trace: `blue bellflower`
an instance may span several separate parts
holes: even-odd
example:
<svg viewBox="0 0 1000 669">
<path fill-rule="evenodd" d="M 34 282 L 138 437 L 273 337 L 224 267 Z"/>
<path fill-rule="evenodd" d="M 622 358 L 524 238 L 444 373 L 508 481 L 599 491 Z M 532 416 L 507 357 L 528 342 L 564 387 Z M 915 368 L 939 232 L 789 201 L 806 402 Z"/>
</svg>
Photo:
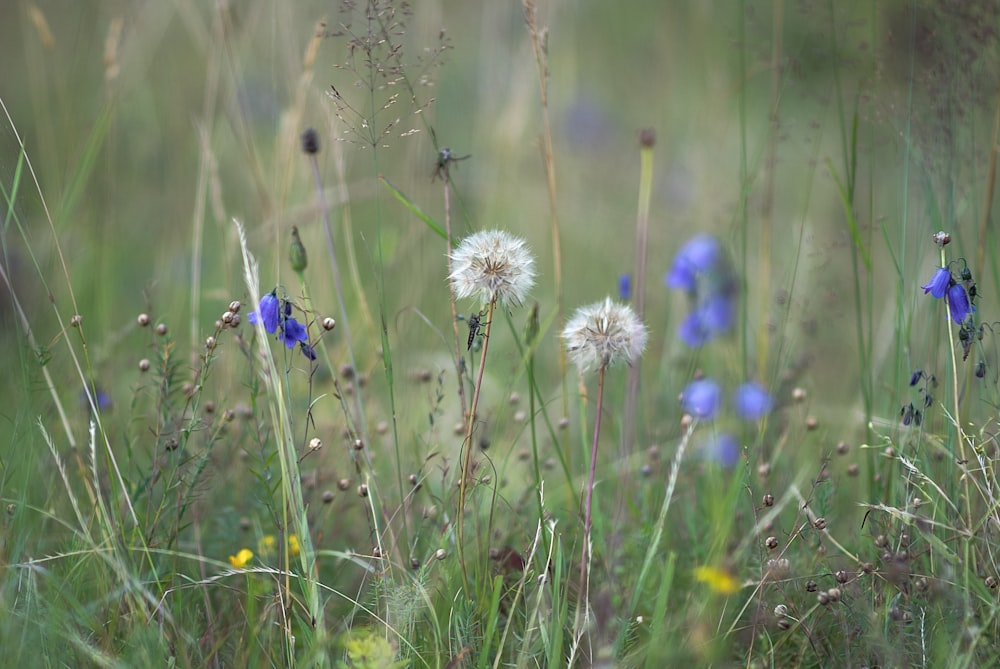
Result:
<svg viewBox="0 0 1000 669">
<path fill-rule="evenodd" d="M 259 323 L 263 323 L 265 329 L 268 334 L 273 334 L 277 331 L 279 323 L 279 311 L 280 303 L 276 295 L 276 289 L 262 297 L 257 310 L 253 312 L 249 315 L 249 322 L 255 326 Z"/>
<path fill-rule="evenodd" d="M 620 275 L 618 283 L 618 291 L 620 300 L 626 302 L 631 298 L 631 279 L 630 274 L 624 273 Z"/>
<path fill-rule="evenodd" d="M 728 433 L 720 433 L 712 436 L 700 446 L 701 453 L 704 458 L 717 463 L 726 469 L 730 469 L 740 462 L 740 445 L 736 437 Z"/>
<path fill-rule="evenodd" d="M 702 420 L 709 420 L 713 419 L 721 405 L 721 390 L 719 385 L 714 381 L 707 379 L 701 379 L 690 382 L 682 393 L 682 405 L 685 411 Z"/>
<path fill-rule="evenodd" d="M 953 282 L 950 270 L 947 268 L 938 268 L 929 283 L 922 287 L 925 293 L 930 293 L 934 298 L 939 299 L 943 298 Z"/>
<path fill-rule="evenodd" d="M 745 420 L 754 421 L 761 419 L 773 409 L 773 400 L 765 388 L 755 382 L 749 382 L 743 384 L 736 389 L 733 395 L 733 405 L 738 415 Z"/>
<path fill-rule="evenodd" d="M 288 349 L 293 349 L 297 343 L 308 341 L 308 337 L 306 329 L 303 325 L 297 322 L 294 318 L 289 317 L 284 320 L 282 326 L 281 339 Z"/>
<path fill-rule="evenodd" d="M 694 237 L 682 246 L 675 257 L 673 264 L 664 281 L 668 287 L 686 290 L 692 292 L 697 289 L 697 275 L 712 270 L 721 252 L 721 245 L 715 237 L 707 234 L 702 234 Z"/>
<path fill-rule="evenodd" d="M 956 283 L 948 287 L 947 296 L 948 303 L 952 318 L 956 324 L 962 324 L 969 315 L 975 311 L 975 307 L 971 305 L 965 288 L 962 284 Z"/>
</svg>

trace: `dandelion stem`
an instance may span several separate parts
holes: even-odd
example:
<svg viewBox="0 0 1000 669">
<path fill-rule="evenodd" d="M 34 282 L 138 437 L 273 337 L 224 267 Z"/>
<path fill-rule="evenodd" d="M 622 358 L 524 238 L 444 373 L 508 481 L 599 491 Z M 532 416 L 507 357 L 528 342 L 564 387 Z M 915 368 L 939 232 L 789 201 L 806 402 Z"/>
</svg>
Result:
<svg viewBox="0 0 1000 669">
<path fill-rule="evenodd" d="M 485 366 L 496 302 L 495 297 L 488 305 L 483 337 L 483 343 L 478 371 L 471 404 L 467 419 L 467 425 L 465 437 L 463 443 L 464 454 L 460 477 L 460 491 L 456 522 L 457 526 L 457 541 L 463 581 L 466 591 L 470 591 L 469 583 L 465 560 L 464 527 L 464 515 L 471 462 L 472 440 Z"/>
<path fill-rule="evenodd" d="M 600 433 L 603 402 L 605 374 L 608 365 L 602 364 L 599 370 L 597 398 L 595 404 L 595 421 L 590 460 L 589 475 L 585 498 L 584 521 L 584 535 L 580 568 L 581 574 L 580 579 L 580 593 L 581 601 L 585 601 L 588 596 L 585 587 L 589 582 L 587 575 L 588 554 L 591 539 L 592 511 L 592 496 L 595 477 L 597 453 Z"/>
</svg>

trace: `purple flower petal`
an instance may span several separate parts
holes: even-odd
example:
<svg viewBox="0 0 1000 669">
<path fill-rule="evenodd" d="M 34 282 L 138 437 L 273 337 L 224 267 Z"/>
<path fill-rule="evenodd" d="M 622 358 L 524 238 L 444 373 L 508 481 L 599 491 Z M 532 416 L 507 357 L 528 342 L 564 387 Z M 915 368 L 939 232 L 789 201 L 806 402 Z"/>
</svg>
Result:
<svg viewBox="0 0 1000 669">
<path fill-rule="evenodd" d="M 742 418 L 749 421 L 756 421 L 768 414 L 773 409 L 773 400 L 765 388 L 756 383 L 749 382 L 743 384 L 737 388 L 733 395 L 733 405 L 738 415 Z"/>
<path fill-rule="evenodd" d="M 276 291 L 273 291 L 261 298 L 258 309 L 249 315 L 249 319 L 250 323 L 255 325 L 262 322 L 267 333 L 272 335 L 278 330 L 279 310 L 279 301 L 276 295 Z"/>
<path fill-rule="evenodd" d="M 701 379 L 690 382 L 683 392 L 682 399 L 682 405 L 685 411 L 702 420 L 712 420 L 720 407 L 722 394 L 720 387 L 716 382 L 708 379 Z"/>
<path fill-rule="evenodd" d="M 307 341 L 308 337 L 305 327 L 293 318 L 287 318 L 283 324 L 281 338 L 287 348 L 292 349 L 297 343 Z"/>
<path fill-rule="evenodd" d="M 693 237 L 680 249 L 674 259 L 673 265 L 665 278 L 665 282 L 668 287 L 690 291 L 695 291 L 697 275 L 713 268 L 721 251 L 721 246 L 717 239 L 710 235 L 704 234 Z"/>
<path fill-rule="evenodd" d="M 700 449 L 703 456 L 707 459 L 715 462 L 727 469 L 730 469 L 740 462 L 740 445 L 736 437 L 728 433 L 721 433 L 712 436 L 705 442 L 701 445 Z"/>
<path fill-rule="evenodd" d="M 947 292 L 947 298 L 952 318 L 954 322 L 961 325 L 969 315 L 975 311 L 975 307 L 970 304 L 965 287 L 961 284 L 956 283 L 949 288 Z"/>
<path fill-rule="evenodd" d="M 951 271 L 947 268 L 938 268 L 929 283 L 923 286 L 925 294 L 929 293 L 935 298 L 939 299 L 943 298 L 951 285 L 952 280 Z"/>
</svg>

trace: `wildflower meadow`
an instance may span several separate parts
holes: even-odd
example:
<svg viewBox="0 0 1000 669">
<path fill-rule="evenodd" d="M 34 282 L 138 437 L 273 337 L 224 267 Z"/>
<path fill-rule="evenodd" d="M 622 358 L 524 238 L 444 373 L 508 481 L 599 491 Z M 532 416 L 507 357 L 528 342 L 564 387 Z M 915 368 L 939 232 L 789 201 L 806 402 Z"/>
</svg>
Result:
<svg viewBox="0 0 1000 669">
<path fill-rule="evenodd" d="M 13 0 L 0 6 L 0 335 L 3 339 L 0 450 L 0 638 L 4 667 L 283 667 L 480 669 L 506 667 L 1000 667 L 1000 274 L 994 198 L 1000 149 L 1000 3 L 996 0 L 751 0 L 683 2 L 380 0 L 64 2 Z"/>
</svg>

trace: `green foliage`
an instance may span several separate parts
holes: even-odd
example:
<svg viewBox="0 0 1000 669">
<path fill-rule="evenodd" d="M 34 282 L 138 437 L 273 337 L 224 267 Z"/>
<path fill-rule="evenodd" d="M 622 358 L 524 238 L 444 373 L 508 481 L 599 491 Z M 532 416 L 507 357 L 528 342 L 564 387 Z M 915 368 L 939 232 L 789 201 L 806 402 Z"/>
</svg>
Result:
<svg viewBox="0 0 1000 669">
<path fill-rule="evenodd" d="M 993 226 L 999 102 L 995 96 L 997 2 L 970 0 L 959 13 L 933 2 L 580 3 L 570 14 L 533 2 L 442 7 L 385 0 L 178 6 L 86 0 L 59 9 L 14 2 L 0 8 L 4 76 L 0 141 L 0 374 L 0 638 L 10 666 L 469 667 L 529 666 L 994 666 L 1000 663 L 998 419 L 1000 270 Z M 610 343 L 630 365 L 578 374 L 559 337 L 575 308 L 615 294 L 625 273 L 644 330 L 621 342 L 610 319 L 583 321 L 574 351 Z M 495 227 L 519 240 L 536 270 L 505 305 L 488 296 L 511 291 L 509 269 L 492 257 L 466 283 L 477 299 L 457 299 L 448 280 L 461 240 Z M 664 288 L 672 257 L 696 234 L 710 234 L 732 263 L 699 270 L 701 284 Z M 720 293 L 731 318 L 692 349 L 677 334 Z M 977 307 L 962 324 L 949 320 L 956 306 L 921 289 L 940 267 Z M 721 405 L 694 419 L 678 395 L 702 377 L 723 388 Z M 732 391 L 748 381 L 766 389 L 771 405 L 757 417 L 741 415 Z M 316 128 L 305 154 L 299 151 L 304 128 Z"/>
</svg>

